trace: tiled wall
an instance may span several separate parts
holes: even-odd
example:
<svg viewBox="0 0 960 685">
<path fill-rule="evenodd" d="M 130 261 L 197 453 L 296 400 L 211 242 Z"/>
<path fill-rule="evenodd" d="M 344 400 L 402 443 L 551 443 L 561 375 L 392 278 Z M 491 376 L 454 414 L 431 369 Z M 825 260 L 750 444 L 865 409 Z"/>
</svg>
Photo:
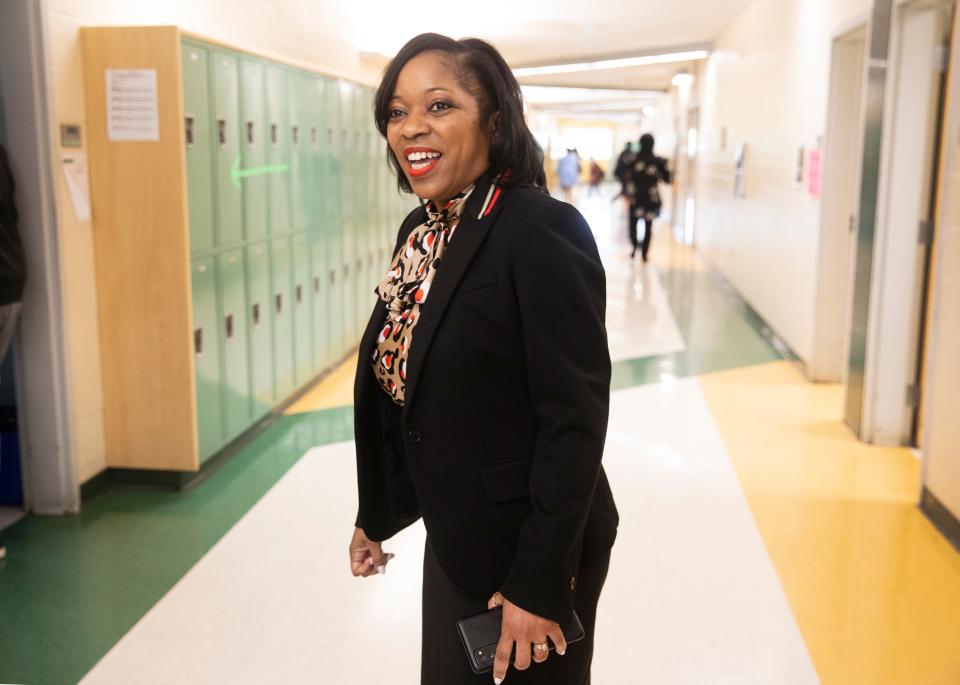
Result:
<svg viewBox="0 0 960 685">
<path fill-rule="evenodd" d="M 343 31 L 344 23 L 332 14 L 331 3 L 286 0 L 281 3 L 258 0 L 209 0 L 197 3 L 180 0 L 130 2 L 126 0 L 47 0 L 45 6 L 52 93 L 54 151 L 59 157 L 59 124 L 64 123 L 86 123 L 79 30 L 82 26 L 156 24 L 174 24 L 212 38 L 328 70 L 340 75 L 371 83 L 376 79 L 376 67 L 362 63 Z M 57 174 L 57 200 L 68 353 L 68 372 L 75 453 L 79 482 L 84 482 L 105 469 L 101 364 L 107 361 L 100 359 L 93 245 L 95 223 L 77 220 L 57 160 L 53 160 Z"/>
<path fill-rule="evenodd" d="M 866 18 L 873 3 L 868 0 L 756 0 L 719 38 L 700 85 L 703 138 L 700 149 L 697 241 L 704 256 L 721 271 L 803 360 L 810 360 L 813 344 L 820 201 L 810 196 L 805 185 L 794 182 L 799 148 L 817 148 L 825 130 L 829 79 L 830 50 L 833 37 L 860 17 Z M 735 148 L 739 142 L 748 145 L 744 199 L 733 198 Z"/>
</svg>

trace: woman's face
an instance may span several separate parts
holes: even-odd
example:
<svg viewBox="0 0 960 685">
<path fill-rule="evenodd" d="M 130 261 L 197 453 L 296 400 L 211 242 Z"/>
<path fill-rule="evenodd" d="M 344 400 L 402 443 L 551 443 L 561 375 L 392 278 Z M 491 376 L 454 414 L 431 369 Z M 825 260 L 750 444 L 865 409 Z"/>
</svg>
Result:
<svg viewBox="0 0 960 685">
<path fill-rule="evenodd" d="M 448 56 L 438 52 L 424 52 L 410 60 L 400 72 L 388 113 L 387 140 L 417 197 L 433 201 L 439 208 L 479 177 L 489 167 L 490 129 L 489 122 L 482 122 L 479 102 L 461 84 Z"/>
</svg>

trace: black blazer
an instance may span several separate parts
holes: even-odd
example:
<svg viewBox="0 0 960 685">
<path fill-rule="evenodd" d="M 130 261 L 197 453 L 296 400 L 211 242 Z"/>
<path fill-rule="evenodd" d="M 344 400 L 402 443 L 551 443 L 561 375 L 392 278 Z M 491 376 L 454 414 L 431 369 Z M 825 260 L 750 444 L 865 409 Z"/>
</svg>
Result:
<svg viewBox="0 0 960 685">
<path fill-rule="evenodd" d="M 358 524 L 372 540 L 383 541 L 422 516 L 434 551 L 449 578 L 467 593 L 490 594 L 498 590 L 520 607 L 560 623 L 572 611 L 577 569 L 611 548 L 619 517 L 601 463 L 608 418 L 610 365 L 605 326 L 605 275 L 590 228 L 576 209 L 530 187 L 507 188 L 487 216 L 479 217 L 492 183 L 484 176 L 470 196 L 455 235 L 443 257 L 411 342 L 405 404 L 401 412 L 378 385 L 369 363 L 387 311 L 378 301 L 361 341 L 355 388 L 355 424 L 359 497 Z M 398 249 L 410 231 L 425 220 L 425 209 L 417 208 L 405 219 L 397 239 Z"/>
</svg>

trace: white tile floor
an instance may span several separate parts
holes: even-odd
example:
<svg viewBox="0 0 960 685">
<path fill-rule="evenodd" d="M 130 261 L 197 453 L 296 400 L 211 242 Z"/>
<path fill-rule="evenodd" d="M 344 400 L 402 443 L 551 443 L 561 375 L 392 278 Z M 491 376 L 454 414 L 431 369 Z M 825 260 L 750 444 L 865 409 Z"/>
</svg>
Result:
<svg viewBox="0 0 960 685">
<path fill-rule="evenodd" d="M 386 546 L 397 555 L 385 577 L 357 580 L 348 573 L 346 550 L 355 509 L 354 462 L 351 442 L 311 450 L 111 651 L 84 680 L 82 684 L 311 683 L 345 684 L 359 682 L 417 683 L 418 679 L 422 526 L 409 528 Z M 614 393 L 606 463 L 623 520 L 600 610 L 593 682 L 598 685 L 651 684 L 816 684 L 816 675 L 695 378 L 667 385 L 651 385 Z"/>
</svg>

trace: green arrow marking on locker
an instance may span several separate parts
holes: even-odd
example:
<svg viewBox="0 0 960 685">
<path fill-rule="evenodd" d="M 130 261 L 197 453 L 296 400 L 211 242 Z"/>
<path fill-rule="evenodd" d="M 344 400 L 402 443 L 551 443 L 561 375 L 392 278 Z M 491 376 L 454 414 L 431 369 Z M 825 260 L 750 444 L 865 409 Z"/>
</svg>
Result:
<svg viewBox="0 0 960 685">
<path fill-rule="evenodd" d="M 240 179 L 246 177 L 275 173 L 283 173 L 289 171 L 289 164 L 279 164 L 254 167 L 243 169 L 240 168 L 240 158 L 238 155 L 230 171 L 230 179 L 239 190 L 240 186 Z"/>
</svg>

